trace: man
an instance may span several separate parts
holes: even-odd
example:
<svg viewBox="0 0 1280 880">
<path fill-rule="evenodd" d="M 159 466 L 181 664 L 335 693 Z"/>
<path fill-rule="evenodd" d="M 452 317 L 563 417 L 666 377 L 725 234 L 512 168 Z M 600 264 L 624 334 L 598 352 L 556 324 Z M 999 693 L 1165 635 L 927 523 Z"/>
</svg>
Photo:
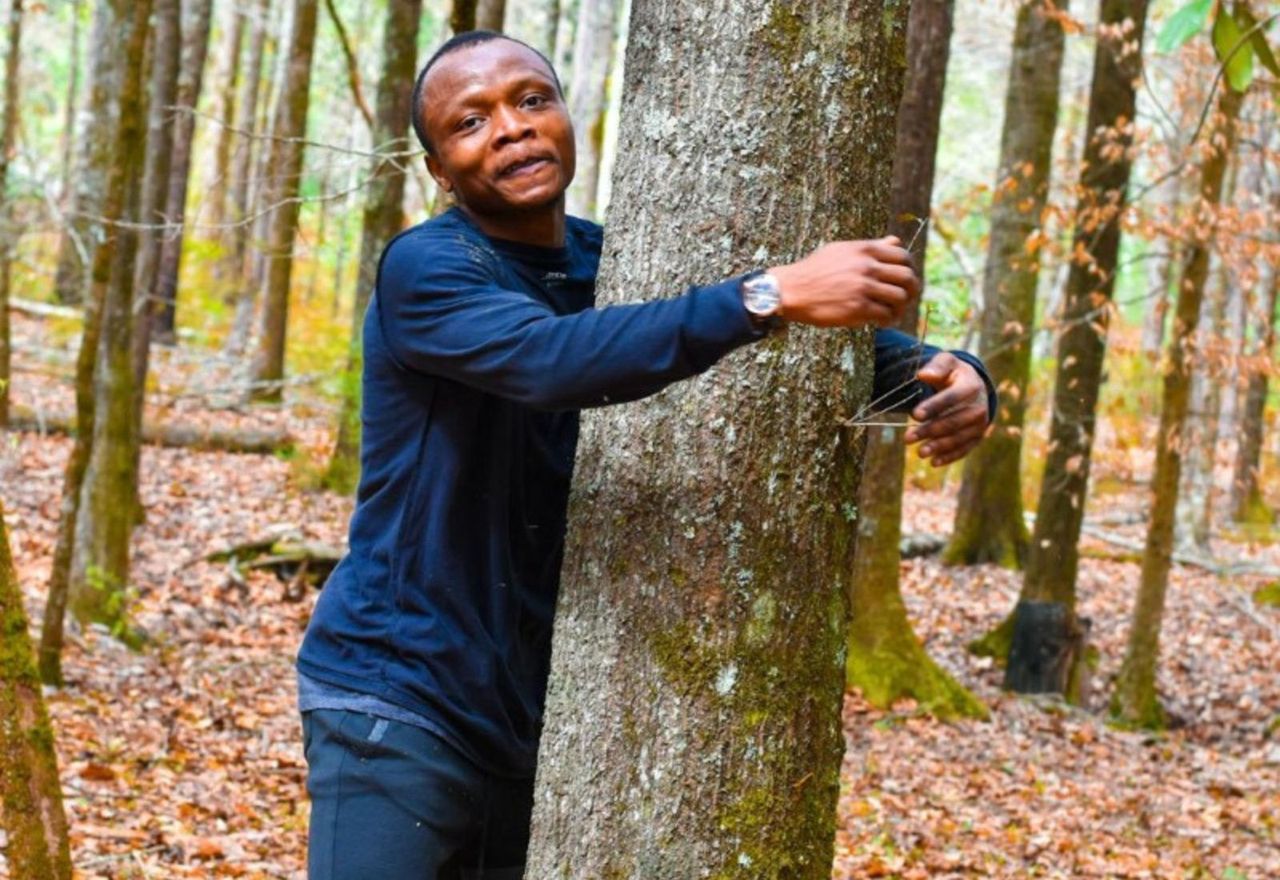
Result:
<svg viewBox="0 0 1280 880">
<path fill-rule="evenodd" d="M 799 261 L 643 304 L 592 308 L 602 234 L 599 226 L 565 215 L 564 194 L 574 174 L 574 136 L 555 74 L 544 57 L 522 43 L 483 31 L 451 39 L 425 66 L 414 91 L 414 122 L 433 177 L 457 202 L 453 209 L 396 237 L 386 249 L 364 327 L 362 474 L 347 555 L 322 592 L 299 656 L 299 691 L 312 802 L 309 867 L 312 880 L 519 878 L 522 874 L 579 409 L 637 399 L 704 370 L 732 350 L 765 336 L 779 320 L 835 327 L 893 324 L 919 286 L 897 239 L 830 244 Z M 929 361 L 901 396 L 911 401 L 936 388 L 913 412 L 918 422 L 908 434 L 937 465 L 960 458 L 980 440 L 990 416 L 986 379 L 970 357 L 927 350 Z M 919 363 L 920 346 L 900 333 L 877 336 L 877 388 L 893 387 Z"/>
</svg>

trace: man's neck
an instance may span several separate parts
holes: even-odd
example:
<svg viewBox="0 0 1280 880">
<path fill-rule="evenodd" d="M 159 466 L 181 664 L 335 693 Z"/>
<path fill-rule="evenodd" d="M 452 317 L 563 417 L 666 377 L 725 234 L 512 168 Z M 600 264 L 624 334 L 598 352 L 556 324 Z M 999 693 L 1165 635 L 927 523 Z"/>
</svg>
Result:
<svg viewBox="0 0 1280 880">
<path fill-rule="evenodd" d="M 562 247 L 565 243 L 566 217 L 564 196 L 545 209 L 504 215 L 478 214 L 463 204 L 458 204 L 460 208 L 482 233 L 493 238 L 544 247 Z"/>
</svg>

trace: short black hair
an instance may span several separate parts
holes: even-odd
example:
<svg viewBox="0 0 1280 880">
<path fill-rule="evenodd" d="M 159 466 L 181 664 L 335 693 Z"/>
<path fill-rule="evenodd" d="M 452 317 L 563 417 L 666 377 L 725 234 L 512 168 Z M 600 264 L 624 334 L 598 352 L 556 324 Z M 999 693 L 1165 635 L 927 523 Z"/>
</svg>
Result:
<svg viewBox="0 0 1280 880">
<path fill-rule="evenodd" d="M 425 64 L 417 76 L 412 94 L 411 113 L 411 122 L 415 133 L 426 152 L 432 156 L 434 152 L 423 123 L 422 103 L 427 75 L 432 67 L 443 57 L 459 50 L 500 39 L 516 43 L 530 49 L 542 59 L 550 72 L 558 93 L 563 97 L 563 89 L 553 64 L 541 51 L 519 39 L 495 31 L 479 29 L 462 32 L 455 35 L 438 48 Z"/>
</svg>

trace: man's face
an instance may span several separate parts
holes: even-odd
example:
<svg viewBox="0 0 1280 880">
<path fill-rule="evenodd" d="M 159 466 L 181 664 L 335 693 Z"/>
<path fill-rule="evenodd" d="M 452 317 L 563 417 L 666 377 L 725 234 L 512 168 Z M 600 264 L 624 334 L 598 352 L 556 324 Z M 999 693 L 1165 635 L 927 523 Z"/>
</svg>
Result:
<svg viewBox="0 0 1280 880">
<path fill-rule="evenodd" d="M 465 207 L 479 214 L 505 214 L 548 207 L 560 198 L 573 178 L 576 158 L 572 124 L 547 63 L 528 47 L 506 39 L 495 39 L 458 50 L 440 58 L 428 73 L 422 105 L 423 121 L 434 152 L 426 158 L 431 175 Z"/>
</svg>

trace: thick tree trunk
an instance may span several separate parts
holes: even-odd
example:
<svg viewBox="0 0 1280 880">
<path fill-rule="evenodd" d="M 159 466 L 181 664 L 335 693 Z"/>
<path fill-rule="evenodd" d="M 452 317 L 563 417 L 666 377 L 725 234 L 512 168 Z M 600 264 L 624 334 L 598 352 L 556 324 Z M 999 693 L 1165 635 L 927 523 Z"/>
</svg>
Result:
<svg viewBox="0 0 1280 880">
<path fill-rule="evenodd" d="M 1132 123 L 1136 105 L 1136 84 L 1140 77 L 1148 0 L 1102 0 L 1088 109 L 1080 194 L 1075 213 L 1074 239 L 1058 345 L 1050 435 L 1033 536 L 1028 549 L 1027 566 L 1019 602 L 1061 603 L 1070 629 L 1078 629 L 1075 615 L 1078 546 L 1087 495 L 1098 398 L 1103 376 L 1109 318 L 1121 238 L 1120 219 L 1125 207 L 1131 168 Z M 1008 653 L 1014 620 L 1013 615 L 973 647 L 976 651 L 1004 659 Z M 1010 669 L 1011 681 L 1019 681 L 1020 672 Z M 1028 634 L 1031 644 L 1040 644 L 1040 637 Z"/>
<path fill-rule="evenodd" d="M 12 876 L 29 880 L 70 880 L 72 874 L 66 819 L 62 801 L 53 734 L 35 668 L 21 590 L 12 561 L 3 509 L 0 505 L 0 665 L 0 790 L 0 804 L 7 836 L 5 855 Z M 19 15 L 22 4 L 14 2 Z"/>
<path fill-rule="evenodd" d="M 900 591 L 899 578 L 902 492 L 906 450 L 899 427 L 877 426 L 868 429 L 864 470 L 875 478 L 862 481 L 859 493 L 857 537 L 850 599 L 852 614 L 846 668 L 848 685 L 859 688 L 869 702 L 882 707 L 908 695 L 939 717 L 984 716 L 985 708 L 927 655 L 912 629 Z M 942 105 L 953 20 L 954 0 L 913 0 L 910 12 L 907 53 L 909 68 L 897 122 L 897 143 L 890 201 L 891 232 L 910 243 L 929 217 Z M 916 245 L 916 271 L 924 278 L 926 238 L 922 232 Z M 917 309 L 912 307 L 900 326 L 908 332 L 916 333 Z"/>
<path fill-rule="evenodd" d="M 247 342 L 252 322 L 255 287 L 247 281 L 248 273 L 247 257 L 249 236 L 253 225 L 249 217 L 251 171 L 258 141 L 247 134 L 242 134 L 232 161 L 228 221 L 232 224 L 226 238 L 226 276 L 234 280 L 236 288 L 233 324 L 227 340 L 227 351 L 240 353 Z M 256 133 L 264 56 L 270 30 L 270 0 L 258 0 L 253 19 L 253 32 L 248 57 L 245 61 L 241 92 L 237 104 L 236 129 L 242 133 Z"/>
<path fill-rule="evenodd" d="M 279 100 L 273 134 L 271 166 L 277 177 L 277 185 L 272 188 L 272 197 L 278 200 L 269 225 L 262 313 L 251 377 L 257 385 L 250 396 L 258 400 L 279 401 L 283 396 L 278 381 L 283 378 L 289 295 L 293 264 L 293 251 L 300 207 L 298 196 L 303 168 L 304 149 L 301 140 L 305 135 L 313 52 L 316 32 L 317 0 L 295 0 L 293 29 L 287 70 Z"/>
<path fill-rule="evenodd" d="M 11 337 L 9 309 L 12 264 L 20 231 L 14 222 L 12 205 L 7 190 L 9 163 L 14 147 L 20 109 L 19 96 L 19 77 L 22 39 L 23 5 L 22 0 L 11 0 L 9 16 L 3 109 L 3 117 L 0 121 L 0 429 L 8 424 L 11 374 Z"/>
<path fill-rule="evenodd" d="M 1236 454 L 1231 492 L 1231 513 L 1233 521 L 1240 523 L 1269 524 L 1275 519 L 1261 492 L 1260 472 L 1265 410 L 1268 393 L 1268 367 L 1274 355 L 1275 346 L 1278 296 L 1280 292 L 1280 272 L 1273 268 L 1269 273 L 1266 302 L 1262 308 L 1257 336 L 1257 364 L 1249 373 L 1240 422 L 1239 440 Z"/>
<path fill-rule="evenodd" d="M 1201 214 L 1185 256 L 1167 362 L 1163 369 L 1163 392 L 1152 489 L 1153 498 L 1138 593 L 1125 655 L 1111 703 L 1112 714 L 1124 723 L 1145 727 L 1161 727 L 1164 720 L 1155 685 L 1160 633 L 1172 553 L 1176 509 L 1192 363 L 1196 355 L 1193 347 L 1209 264 L 1209 247 L 1216 230 L 1216 219 L 1226 166 L 1233 152 L 1236 135 L 1235 126 L 1243 96 L 1223 84 L 1214 123 L 1207 139 L 1209 152 L 1202 169 L 1197 211 Z"/>
<path fill-rule="evenodd" d="M 110 232 L 96 218 L 101 217 L 113 147 L 123 62 L 118 49 L 118 35 L 123 28 L 112 0 L 98 0 L 94 15 L 88 92 L 78 139 L 79 160 L 70 207 L 70 215 L 60 232 L 54 284 L 55 294 L 61 303 L 80 302 L 91 283 L 89 276 L 96 248 Z"/>
<path fill-rule="evenodd" d="M 616 20 L 622 5 L 621 0 L 581 0 L 580 15 L 577 25 L 573 72 L 568 94 L 569 107 L 579 145 L 576 175 L 568 193 L 568 209 L 571 214 L 591 218 L 597 218 L 597 197 L 603 148 L 608 74 L 614 54 L 616 26 Z"/>
<path fill-rule="evenodd" d="M 183 241 L 186 237 L 184 222 L 196 122 L 195 111 L 200 95 L 209 42 L 212 7 L 212 0 L 188 0 L 183 7 L 187 13 L 183 29 L 182 61 L 176 96 L 177 113 L 175 118 L 172 146 L 173 155 L 168 184 L 165 212 L 171 225 L 178 228 L 162 239 L 158 273 L 151 291 L 151 333 L 157 342 L 170 345 L 175 342 L 176 298 Z"/>
<path fill-rule="evenodd" d="M 214 95 L 214 106 L 211 113 L 217 127 L 210 161 L 206 164 L 207 173 L 211 174 L 206 189 L 206 199 L 209 205 L 208 223 L 216 227 L 224 223 L 228 198 L 229 163 L 232 145 L 237 136 L 233 129 L 236 112 L 237 87 L 240 76 L 241 49 L 247 17 L 239 3 L 227 6 L 227 13 L 231 19 L 224 32 L 224 42 L 216 67 Z"/>
<path fill-rule="evenodd" d="M 362 227 L 359 266 L 353 306 L 345 391 L 340 415 L 337 440 L 325 479 L 330 487 L 346 493 L 353 489 L 358 479 L 360 430 L 359 420 L 362 329 L 365 310 L 375 284 L 378 261 L 387 242 L 405 224 L 402 209 L 407 159 L 400 154 L 413 147 L 407 132 L 417 53 L 417 40 L 423 0 L 391 0 L 388 6 L 383 49 L 384 66 L 377 90 L 374 141 L 375 148 L 389 155 L 375 164 L 367 190 Z"/>
<path fill-rule="evenodd" d="M 1048 193 L 1054 131 L 1057 122 L 1064 35 L 1059 15 L 1066 10 L 1068 0 L 1024 0 L 1019 10 L 1015 32 L 984 282 L 980 351 L 1000 394 L 1000 413 L 991 436 L 965 460 L 953 534 L 943 555 L 948 562 L 967 564 L 989 562 L 1016 568 L 1025 560 L 1027 538 L 1023 515 L 1020 463 L 1040 252 L 1029 244 L 1039 230 Z"/>
<path fill-rule="evenodd" d="M 451 30 L 454 35 L 476 29 L 478 0 L 453 0 L 449 20 Z"/>
<path fill-rule="evenodd" d="M 528 877 L 828 878 L 830 874 L 842 739 L 840 717 L 859 453 L 854 429 L 840 426 L 865 399 L 871 384 L 870 334 L 796 329 L 728 359 L 706 376 L 639 404 L 601 410 L 583 421 L 539 766 Z M 633 11 L 615 196 L 599 287 L 600 304 L 617 303 L 799 257 L 822 241 L 878 235 L 885 229 L 896 117 L 905 63 L 906 3 L 870 2 L 843 8 L 739 0 L 699 7 L 640 1 Z"/>
<path fill-rule="evenodd" d="M 137 231 L 121 228 L 100 247 L 94 263 L 94 286 L 107 280 L 106 293 L 102 300 L 101 329 L 93 376 L 94 416 L 90 449 L 80 494 L 70 581 L 70 607 L 78 620 L 105 623 L 117 636 L 131 641 L 126 612 L 130 534 L 134 521 L 121 502 L 133 497 L 137 474 L 134 466 L 132 330 Z M 115 154 L 110 172 L 107 203 L 112 207 L 131 203 L 128 217 L 137 218 L 137 192 L 145 146 L 142 81 L 151 0 L 116 1 L 123 7 L 118 14 L 128 27 L 118 48 L 125 56 Z"/>
</svg>

